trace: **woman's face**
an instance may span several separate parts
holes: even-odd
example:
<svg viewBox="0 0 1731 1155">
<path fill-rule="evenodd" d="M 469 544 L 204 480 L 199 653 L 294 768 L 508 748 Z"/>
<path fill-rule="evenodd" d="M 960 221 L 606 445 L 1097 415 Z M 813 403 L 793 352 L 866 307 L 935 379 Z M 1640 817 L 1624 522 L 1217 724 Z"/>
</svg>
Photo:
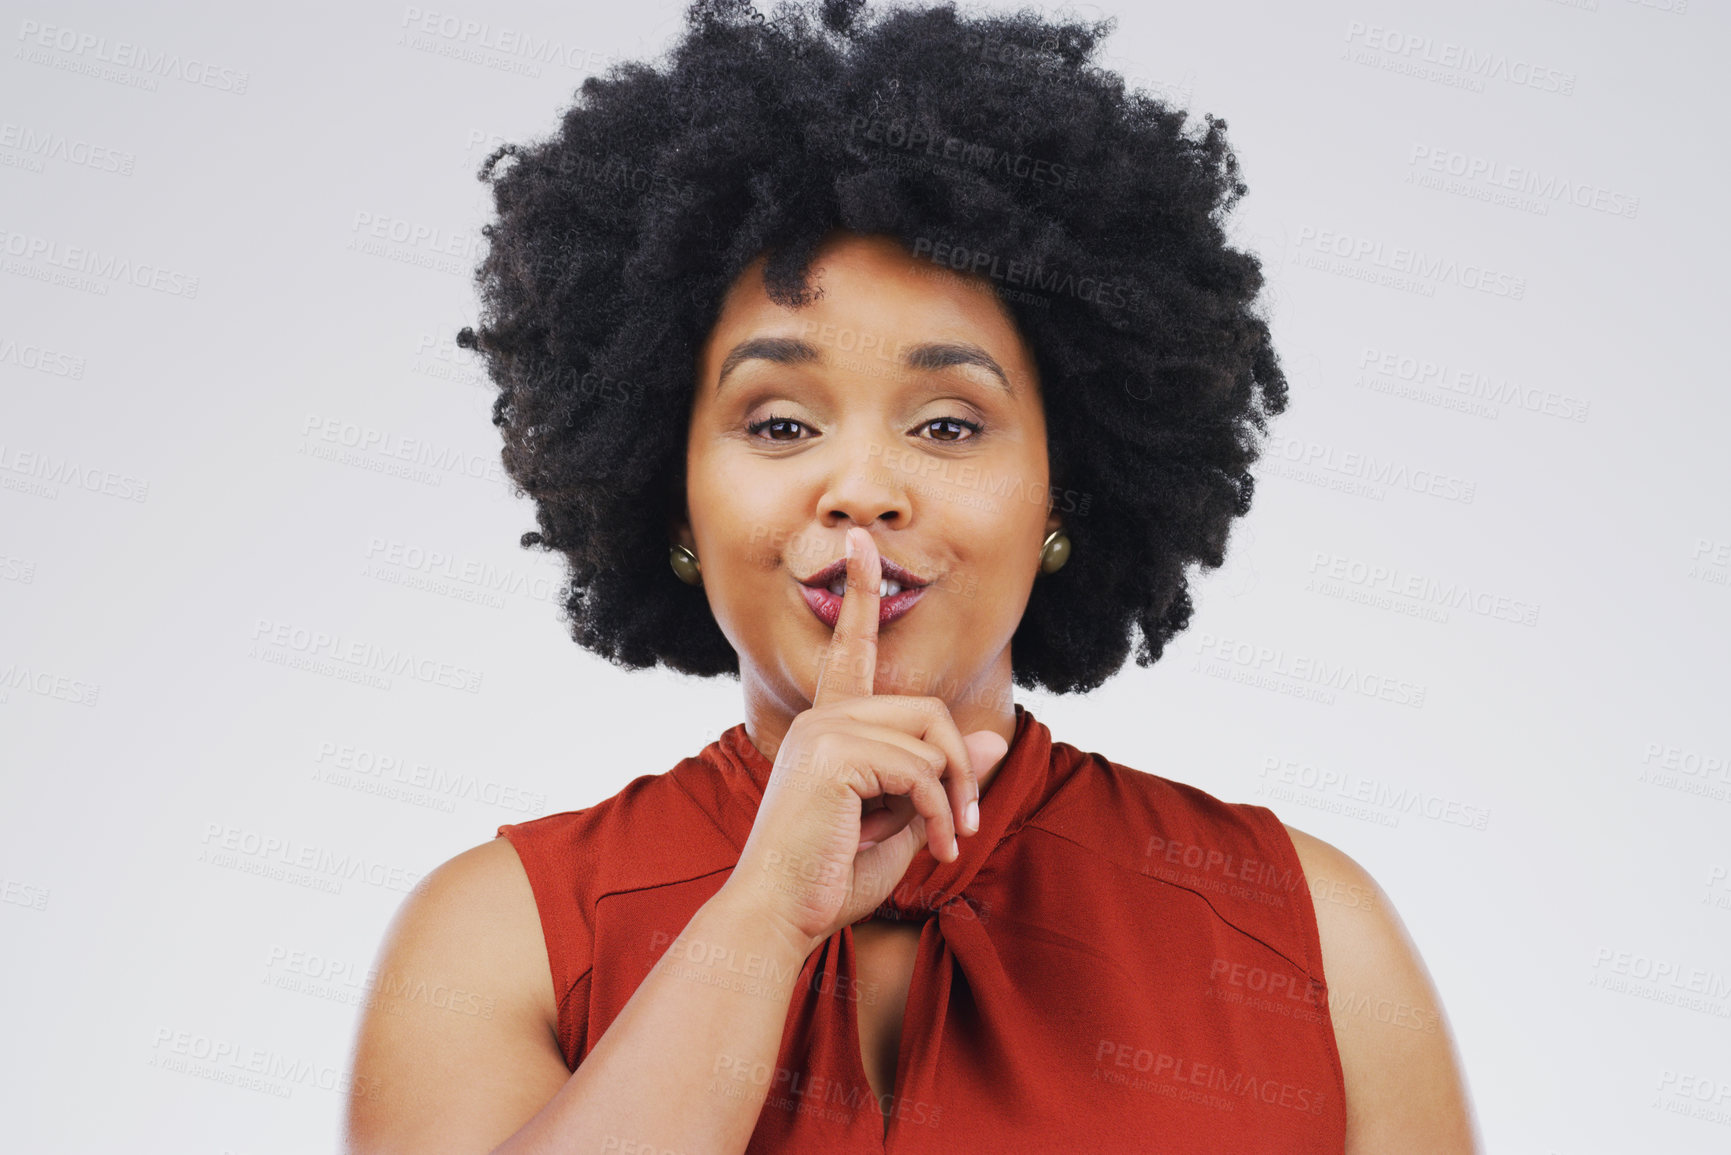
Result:
<svg viewBox="0 0 1731 1155">
<path fill-rule="evenodd" d="M 810 286 L 821 295 L 798 311 L 774 304 L 762 289 L 761 258 L 734 283 L 700 355 L 687 445 L 687 521 L 673 523 L 673 538 L 696 552 L 711 612 L 739 656 L 748 709 L 791 717 L 809 707 L 833 629 L 810 605 L 801 583 L 844 555 L 844 533 L 855 524 L 871 532 L 881 555 L 929 583 L 910 610 L 880 626 L 875 692 L 941 696 L 959 719 L 1010 713 L 1010 641 L 1030 596 L 1044 536 L 1061 521 L 1050 513 L 1045 421 L 1034 359 L 987 283 L 914 259 L 893 239 L 839 232 L 830 238 L 813 263 Z"/>
</svg>

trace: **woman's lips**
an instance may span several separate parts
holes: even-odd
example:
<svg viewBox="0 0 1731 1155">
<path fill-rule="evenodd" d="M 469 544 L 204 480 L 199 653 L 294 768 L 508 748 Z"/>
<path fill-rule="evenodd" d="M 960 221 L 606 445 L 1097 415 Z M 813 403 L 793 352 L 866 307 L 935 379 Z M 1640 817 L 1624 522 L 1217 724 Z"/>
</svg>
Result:
<svg viewBox="0 0 1731 1155">
<path fill-rule="evenodd" d="M 841 609 L 843 598 L 825 588 L 800 585 L 800 591 L 806 602 L 816 616 L 832 629 L 836 626 Z M 891 596 L 879 598 L 879 627 L 902 616 L 918 601 L 928 587 L 921 586 L 904 590 Z"/>
</svg>

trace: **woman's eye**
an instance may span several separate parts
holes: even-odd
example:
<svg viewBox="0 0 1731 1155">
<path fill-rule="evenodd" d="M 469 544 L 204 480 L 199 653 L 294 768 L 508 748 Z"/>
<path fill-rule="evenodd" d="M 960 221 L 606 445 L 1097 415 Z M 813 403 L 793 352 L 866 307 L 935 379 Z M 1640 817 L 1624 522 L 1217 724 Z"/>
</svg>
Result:
<svg viewBox="0 0 1731 1155">
<path fill-rule="evenodd" d="M 794 418 L 771 416 L 760 421 L 752 423 L 747 427 L 749 433 L 755 437 L 761 429 L 773 426 L 790 426 L 803 427 L 803 423 Z M 798 438 L 777 437 L 772 435 L 769 440 L 790 440 Z"/>
<path fill-rule="evenodd" d="M 982 427 L 979 423 L 956 418 L 940 418 L 928 422 L 921 427 L 929 429 L 933 426 L 948 426 L 959 427 L 967 429 L 970 437 L 976 435 L 981 431 Z M 932 439 L 945 442 L 952 442 L 968 439 L 958 436 L 943 436 Z"/>
<path fill-rule="evenodd" d="M 963 419 L 946 417 L 926 421 L 918 428 L 925 430 L 935 427 L 949 427 L 948 432 L 928 439 L 946 443 L 959 442 L 979 434 L 983 427 L 979 423 Z M 784 432 L 790 428 L 797 430 L 807 428 L 803 422 L 795 418 L 772 415 L 747 426 L 748 433 L 756 438 L 765 429 L 773 430 L 767 440 L 783 441 L 800 440 L 799 435 L 783 436 L 773 431 L 778 429 Z M 967 437 L 962 436 L 959 430 L 967 430 Z"/>
</svg>

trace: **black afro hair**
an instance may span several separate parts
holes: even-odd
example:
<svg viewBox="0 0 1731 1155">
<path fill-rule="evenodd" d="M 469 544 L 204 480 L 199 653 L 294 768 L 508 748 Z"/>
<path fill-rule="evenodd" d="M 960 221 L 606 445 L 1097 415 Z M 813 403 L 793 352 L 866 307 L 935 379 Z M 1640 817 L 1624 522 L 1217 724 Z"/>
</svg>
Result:
<svg viewBox="0 0 1731 1155">
<path fill-rule="evenodd" d="M 585 82 L 548 140 L 498 147 L 480 167 L 497 209 L 479 269 L 480 323 L 457 334 L 460 346 L 479 351 L 499 392 L 493 408 L 507 474 L 534 501 L 539 528 L 520 542 L 563 553 L 570 567 L 563 608 L 575 642 L 626 669 L 663 665 L 696 676 L 738 674 L 738 658 L 711 615 L 703 590 L 682 583 L 668 565 L 669 513 L 683 508 L 685 454 L 696 359 L 734 279 L 762 253 L 770 298 L 793 308 L 808 300 L 807 269 L 820 241 L 837 230 L 894 237 L 915 257 L 986 280 L 998 294 L 1035 357 L 1045 408 L 1052 483 L 1074 552 L 1067 566 L 1036 581 L 1011 645 L 1015 684 L 1062 694 L 1095 688 L 1133 656 L 1150 666 L 1192 615 L 1186 566 L 1220 567 L 1231 522 L 1250 508 L 1259 432 L 1287 405 L 1286 383 L 1255 298 L 1264 281 L 1257 257 L 1230 247 L 1222 223 L 1245 189 L 1221 119 L 1206 115 L 1186 132 L 1186 114 L 1089 61 L 1114 23 L 1055 20 L 1029 12 L 959 15 L 954 5 L 872 11 L 859 0 L 789 0 L 769 19 L 740 0 L 699 0 L 686 11 L 684 35 L 662 61 L 622 63 Z"/>
</svg>

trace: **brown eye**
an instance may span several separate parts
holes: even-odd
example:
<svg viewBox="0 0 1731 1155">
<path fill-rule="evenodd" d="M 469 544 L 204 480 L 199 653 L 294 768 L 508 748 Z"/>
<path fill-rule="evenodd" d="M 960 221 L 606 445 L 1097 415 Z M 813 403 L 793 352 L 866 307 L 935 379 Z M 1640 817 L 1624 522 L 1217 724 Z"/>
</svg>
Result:
<svg viewBox="0 0 1731 1155">
<path fill-rule="evenodd" d="M 773 426 L 784 427 L 790 426 L 803 428 L 803 423 L 793 418 L 785 417 L 770 416 L 760 421 L 752 423 L 746 427 L 749 433 L 755 437 L 761 429 Z M 781 437 L 772 435 L 768 440 L 797 440 L 799 437 Z"/>
<path fill-rule="evenodd" d="M 978 423 L 956 418 L 940 418 L 927 422 L 922 428 L 930 428 L 934 426 L 950 426 L 966 428 L 970 435 L 966 438 L 958 436 L 944 436 L 931 438 L 937 441 L 951 443 L 969 439 L 979 433 L 983 427 Z"/>
</svg>

